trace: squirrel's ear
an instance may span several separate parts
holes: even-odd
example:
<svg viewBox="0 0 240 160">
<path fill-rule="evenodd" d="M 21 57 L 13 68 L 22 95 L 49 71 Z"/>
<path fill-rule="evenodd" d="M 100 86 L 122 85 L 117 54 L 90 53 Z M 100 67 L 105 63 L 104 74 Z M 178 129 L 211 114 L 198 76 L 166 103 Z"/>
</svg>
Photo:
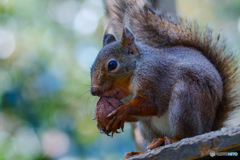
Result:
<svg viewBox="0 0 240 160">
<path fill-rule="evenodd" d="M 134 35 L 130 32 L 128 28 L 124 27 L 123 32 L 122 38 L 121 39 L 121 43 L 123 47 L 127 47 L 127 46 L 132 44 L 133 43 L 135 38 L 134 39 Z"/>
<path fill-rule="evenodd" d="M 116 41 L 116 37 L 115 39 L 114 35 L 110 34 L 106 34 L 105 36 L 104 34 L 103 42 L 103 46 L 104 46 L 112 42 Z"/>
</svg>

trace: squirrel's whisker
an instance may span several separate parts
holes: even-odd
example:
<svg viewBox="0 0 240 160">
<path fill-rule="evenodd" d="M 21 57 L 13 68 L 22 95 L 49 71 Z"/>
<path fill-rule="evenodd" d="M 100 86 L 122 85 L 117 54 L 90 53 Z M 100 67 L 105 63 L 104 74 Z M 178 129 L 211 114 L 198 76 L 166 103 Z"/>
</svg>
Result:
<svg viewBox="0 0 240 160">
<path fill-rule="evenodd" d="M 127 100 L 126 97 L 125 95 L 124 97 L 124 95 L 121 91 L 122 96 L 123 94 L 123 99 L 126 100 Z M 120 99 L 116 92 L 113 90 L 117 97 Z M 120 89 L 121 89 L 121 88 L 120 87 Z"/>
<path fill-rule="evenodd" d="M 90 94 L 90 90 L 89 90 L 85 92 L 81 95 L 80 95 L 79 99 L 84 95 L 88 93 L 89 92 Z"/>
<path fill-rule="evenodd" d="M 134 96 L 135 96 L 135 94 L 120 86 L 114 84 L 114 86 L 127 92 Z"/>
<path fill-rule="evenodd" d="M 116 92 L 115 93 L 114 87 L 112 90 L 117 97 L 119 99 L 120 99 Z"/>
</svg>

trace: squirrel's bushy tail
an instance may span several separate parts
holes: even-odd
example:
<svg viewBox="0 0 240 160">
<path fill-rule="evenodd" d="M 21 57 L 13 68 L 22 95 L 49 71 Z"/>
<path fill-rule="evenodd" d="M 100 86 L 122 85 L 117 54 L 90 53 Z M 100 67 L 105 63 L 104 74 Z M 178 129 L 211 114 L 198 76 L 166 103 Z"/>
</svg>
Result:
<svg viewBox="0 0 240 160">
<path fill-rule="evenodd" d="M 144 44 L 157 48 L 176 46 L 181 46 L 192 47 L 202 52 L 205 57 L 214 65 L 222 77 L 223 85 L 223 93 L 222 102 L 219 106 L 215 120 L 213 130 L 221 128 L 231 112 L 232 111 L 240 106 L 240 77 L 239 60 L 240 56 L 227 48 L 227 45 L 225 40 L 221 38 L 220 34 L 214 36 L 212 30 L 208 27 L 202 27 L 196 22 L 192 22 L 178 16 L 154 11 L 148 3 L 143 0 L 139 1 L 133 0 L 134 1 L 126 0 L 111 0 L 111 4 L 107 3 L 107 11 L 110 13 L 115 35 L 119 40 L 122 33 L 122 30 L 125 24 L 128 26 L 135 36 L 136 40 Z"/>
</svg>

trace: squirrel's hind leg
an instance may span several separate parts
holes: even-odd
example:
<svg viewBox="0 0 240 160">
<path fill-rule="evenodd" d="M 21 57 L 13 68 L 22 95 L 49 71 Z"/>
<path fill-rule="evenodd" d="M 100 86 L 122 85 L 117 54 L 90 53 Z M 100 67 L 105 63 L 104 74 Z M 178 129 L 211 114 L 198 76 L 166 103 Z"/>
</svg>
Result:
<svg viewBox="0 0 240 160">
<path fill-rule="evenodd" d="M 179 139 L 177 135 L 174 139 L 170 139 L 170 138 L 166 136 L 163 138 L 157 138 L 153 140 L 151 144 L 148 145 L 147 149 L 150 150 L 157 148 L 161 146 L 171 144 L 177 141 L 179 141 Z"/>
<path fill-rule="evenodd" d="M 216 110 L 217 102 L 213 97 L 216 95 L 212 95 L 215 91 L 207 87 L 209 86 L 204 86 L 194 81 L 186 81 L 184 82 L 180 82 L 176 83 L 173 90 L 169 105 L 169 121 L 170 127 L 175 136 L 177 136 L 182 139 L 183 138 L 190 137 L 205 133 L 211 131 L 213 123 L 213 118 L 210 116 L 214 116 Z"/>
<path fill-rule="evenodd" d="M 126 159 L 130 157 L 141 153 L 145 152 L 147 151 L 140 151 L 138 152 L 134 151 L 130 151 L 130 152 L 125 153 L 125 155 L 123 159 Z"/>
<path fill-rule="evenodd" d="M 164 138 L 157 138 L 153 140 L 151 144 L 148 145 L 147 149 L 150 150 L 157 148 L 163 145 L 166 145 L 171 144 L 177 141 L 179 141 L 179 138 L 176 136 L 173 140 L 165 136 Z M 132 152 L 127 152 L 124 157 L 126 159 L 130 157 L 141 153 L 145 152 L 147 151 L 140 151 L 138 152 L 134 151 L 130 151 Z"/>
</svg>

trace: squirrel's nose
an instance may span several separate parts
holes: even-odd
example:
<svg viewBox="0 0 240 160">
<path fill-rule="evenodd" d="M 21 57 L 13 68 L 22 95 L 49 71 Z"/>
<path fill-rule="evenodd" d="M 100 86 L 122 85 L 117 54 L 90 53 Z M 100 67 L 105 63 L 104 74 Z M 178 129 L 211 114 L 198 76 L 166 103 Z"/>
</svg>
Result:
<svg viewBox="0 0 240 160">
<path fill-rule="evenodd" d="M 98 88 L 100 87 L 91 87 L 91 94 L 94 96 L 100 96 L 102 93 L 100 89 Z"/>
</svg>

